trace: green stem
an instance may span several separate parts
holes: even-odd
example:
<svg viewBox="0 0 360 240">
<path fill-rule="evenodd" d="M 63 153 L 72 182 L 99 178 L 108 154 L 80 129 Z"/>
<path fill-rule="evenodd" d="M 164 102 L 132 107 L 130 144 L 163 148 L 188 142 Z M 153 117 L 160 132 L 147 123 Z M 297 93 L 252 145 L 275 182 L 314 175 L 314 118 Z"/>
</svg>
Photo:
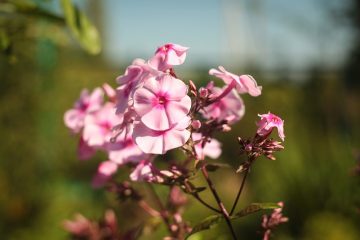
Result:
<svg viewBox="0 0 360 240">
<path fill-rule="evenodd" d="M 217 203 L 226 222 L 229 228 L 233 239 L 236 240 L 237 240 L 235 232 L 233 228 L 230 220 L 230 216 L 227 211 L 217 192 L 213 183 L 212 182 L 206 169 L 206 166 L 202 166 L 201 169 L 203 175 Z"/>
</svg>

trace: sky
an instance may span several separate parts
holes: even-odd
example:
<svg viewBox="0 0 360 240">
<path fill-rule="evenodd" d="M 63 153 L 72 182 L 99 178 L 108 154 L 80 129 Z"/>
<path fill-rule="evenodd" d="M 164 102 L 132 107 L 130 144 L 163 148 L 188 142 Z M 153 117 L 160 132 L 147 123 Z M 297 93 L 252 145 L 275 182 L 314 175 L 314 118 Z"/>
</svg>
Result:
<svg viewBox="0 0 360 240">
<path fill-rule="evenodd" d="M 347 52 L 351 38 L 351 31 L 337 22 L 332 15 L 334 10 L 340 11 L 348 1 L 324 0 L 304 0 L 300 1 L 278 0 L 186 0 L 179 1 L 167 0 L 140 1 L 120 0 L 104 0 L 102 8 L 102 31 L 104 39 L 104 52 L 107 59 L 114 64 L 129 64 L 132 58 L 149 58 L 154 52 L 157 47 L 165 43 L 171 42 L 190 47 L 186 62 L 187 66 L 200 65 L 205 67 L 221 65 L 240 68 L 249 65 L 254 65 L 265 70 L 279 69 L 286 67 L 296 71 L 304 69 L 316 64 L 331 68 L 335 68 L 341 64 Z"/>
</svg>

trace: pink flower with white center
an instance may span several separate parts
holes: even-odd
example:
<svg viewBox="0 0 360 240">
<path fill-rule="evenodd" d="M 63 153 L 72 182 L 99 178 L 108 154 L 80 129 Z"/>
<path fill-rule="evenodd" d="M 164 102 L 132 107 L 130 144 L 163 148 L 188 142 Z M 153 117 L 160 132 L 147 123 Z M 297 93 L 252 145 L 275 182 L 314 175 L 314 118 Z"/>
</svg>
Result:
<svg viewBox="0 0 360 240">
<path fill-rule="evenodd" d="M 219 121 L 226 120 L 228 124 L 232 124 L 239 120 L 244 116 L 245 112 L 245 106 L 242 99 L 236 91 L 232 90 L 225 96 L 219 99 L 213 103 L 207 106 L 202 113 L 205 118 L 213 119 L 217 119 Z M 224 91 L 225 87 L 221 89 L 217 87 L 213 87 L 211 90 L 213 96 L 216 98 Z"/>
<path fill-rule="evenodd" d="M 284 131 L 284 121 L 279 117 L 269 112 L 268 114 L 261 114 L 257 115 L 261 118 L 259 122 L 257 122 L 258 130 L 257 129 L 257 134 L 260 136 L 266 137 L 272 133 L 273 128 L 277 128 L 278 134 L 278 135 L 283 142 L 285 138 Z"/>
<path fill-rule="evenodd" d="M 190 137 L 190 131 L 186 129 L 190 124 L 190 118 L 186 116 L 186 117 L 176 124 L 170 127 L 169 129 L 161 131 L 154 130 L 149 128 L 144 124 L 140 122 L 134 126 L 133 135 L 135 142 L 142 151 L 146 153 L 153 154 L 165 154 L 168 150 L 180 147 L 186 143 Z"/>
<path fill-rule="evenodd" d="M 64 119 L 65 125 L 75 133 L 80 132 L 84 125 L 84 120 L 86 115 L 95 111 L 101 108 L 103 101 L 104 92 L 101 88 L 97 88 L 90 94 L 87 89 L 82 90 L 80 97 L 75 103 L 73 108 L 65 112 Z"/>
<path fill-rule="evenodd" d="M 257 83 L 253 77 L 249 75 L 242 75 L 238 76 L 225 70 L 225 68 L 221 66 L 218 66 L 219 70 L 215 69 L 210 69 L 208 73 L 222 79 L 226 84 L 228 84 L 231 89 L 235 87 L 240 94 L 244 93 L 248 93 L 252 96 L 257 96 L 261 95 L 261 93 L 262 87 L 257 85 Z"/>
<path fill-rule="evenodd" d="M 96 175 L 93 178 L 92 182 L 92 186 L 96 188 L 99 187 L 103 186 L 111 177 L 114 173 L 115 174 L 118 168 L 117 164 L 111 161 L 105 161 L 99 164 Z"/>
<path fill-rule="evenodd" d="M 119 76 L 116 80 L 121 86 L 117 88 L 116 93 L 117 105 L 117 109 L 116 114 L 123 113 L 127 108 L 133 104 L 133 96 L 134 92 L 137 88 L 141 87 L 146 80 L 151 77 L 157 76 L 163 73 L 154 69 L 150 66 L 144 60 L 140 59 L 136 59 L 126 70 L 124 75 Z"/>
<path fill-rule="evenodd" d="M 140 181 L 151 182 L 155 182 L 157 181 L 156 172 L 159 172 L 152 164 L 151 162 L 146 160 L 142 160 L 136 167 L 130 175 L 130 179 L 133 181 Z"/>
<path fill-rule="evenodd" d="M 109 142 L 112 136 L 112 131 L 113 127 L 122 122 L 123 118 L 115 114 L 115 106 L 112 102 L 107 102 L 102 108 L 92 115 L 88 115 L 85 119 L 85 124 L 83 132 L 83 138 L 89 146 L 96 147 L 102 147 L 105 143 Z"/>
<path fill-rule="evenodd" d="M 151 78 L 146 81 L 142 88 L 137 89 L 134 94 L 134 109 L 141 118 L 141 121 L 149 128 L 159 131 L 167 130 L 184 118 L 189 113 L 191 106 L 191 100 L 189 96 L 187 96 L 187 86 L 182 81 L 167 74 L 164 74 L 156 78 Z"/>
<path fill-rule="evenodd" d="M 117 141 L 113 143 L 108 143 L 105 148 L 108 152 L 108 156 L 110 160 L 118 164 L 118 165 L 122 165 L 131 162 L 138 162 L 143 159 L 144 159 L 148 156 L 143 152 L 140 149 L 135 143 L 131 136 L 131 133 L 127 134 L 125 138 L 125 136 L 126 132 L 124 130 L 121 135 L 117 137 Z"/>
<path fill-rule="evenodd" d="M 195 145 L 195 150 L 197 157 L 197 159 L 201 159 L 202 160 L 207 156 L 213 159 L 214 159 L 218 158 L 221 154 L 222 150 L 221 149 L 221 143 L 215 139 L 209 139 L 205 144 L 203 148 L 202 145 L 203 142 L 201 141 Z M 201 133 L 192 133 L 192 137 L 193 141 L 197 141 L 202 139 L 202 137 Z"/>
<path fill-rule="evenodd" d="M 158 48 L 154 55 L 149 61 L 149 63 L 152 67 L 161 71 L 165 71 L 175 65 L 180 65 L 184 63 L 186 57 L 186 53 L 189 47 L 185 47 L 177 44 L 168 43 Z"/>
</svg>

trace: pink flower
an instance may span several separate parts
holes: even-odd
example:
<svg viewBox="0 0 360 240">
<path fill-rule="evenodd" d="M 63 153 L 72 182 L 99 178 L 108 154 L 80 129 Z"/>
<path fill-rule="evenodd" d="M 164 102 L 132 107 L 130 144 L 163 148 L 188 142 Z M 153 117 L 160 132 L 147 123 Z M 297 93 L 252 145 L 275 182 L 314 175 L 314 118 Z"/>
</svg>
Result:
<svg viewBox="0 0 360 240">
<path fill-rule="evenodd" d="M 191 100 L 189 96 L 187 96 L 187 86 L 180 80 L 166 74 L 165 74 L 156 78 L 151 78 L 146 81 L 142 88 L 137 89 L 134 95 L 134 109 L 141 118 L 141 121 L 149 128 L 160 131 L 168 129 L 182 119 L 188 114 L 191 107 Z"/>
<path fill-rule="evenodd" d="M 261 118 L 260 120 L 257 124 L 258 128 L 257 133 L 259 136 L 267 137 L 272 132 L 273 128 L 277 128 L 278 132 L 278 135 L 283 142 L 285 138 L 284 131 L 283 125 L 284 127 L 284 121 L 279 117 L 269 112 L 268 114 L 257 115 Z"/>
<path fill-rule="evenodd" d="M 237 91 L 232 90 L 224 97 L 219 99 L 213 103 L 206 107 L 202 113 L 206 118 L 216 119 L 219 121 L 226 120 L 228 124 L 232 124 L 239 120 L 244 116 L 245 112 L 245 106 L 242 99 L 236 92 Z M 215 98 L 222 93 L 225 87 L 221 89 L 217 87 L 213 87 L 211 90 Z"/>
<path fill-rule="evenodd" d="M 147 157 L 147 155 L 143 152 L 140 149 L 135 143 L 132 138 L 130 133 L 125 138 L 125 131 L 121 135 L 117 137 L 117 141 L 114 143 L 108 143 L 106 147 L 106 149 L 108 152 L 109 159 L 119 165 L 121 165 L 125 164 L 129 162 L 138 162 L 143 159 Z"/>
<path fill-rule="evenodd" d="M 92 147 L 90 147 L 82 137 L 81 137 L 78 144 L 78 156 L 80 160 L 85 160 L 89 159 L 96 153 L 96 149 Z"/>
<path fill-rule="evenodd" d="M 195 151 L 197 155 L 197 159 L 201 159 L 202 160 L 207 156 L 214 159 L 218 158 L 221 154 L 221 143 L 215 139 L 209 139 L 206 143 L 204 147 L 202 147 L 202 141 L 201 141 L 195 145 Z M 193 141 L 197 141 L 202 139 L 202 135 L 199 133 L 192 133 L 192 137 Z"/>
<path fill-rule="evenodd" d="M 152 67 L 161 71 L 164 71 L 171 68 L 172 66 L 176 65 L 180 65 L 184 63 L 186 56 L 186 51 L 189 49 L 180 45 L 169 43 L 158 48 L 154 55 L 149 61 L 149 63 Z"/>
<path fill-rule="evenodd" d="M 76 214 L 74 220 L 67 220 L 63 222 L 64 229 L 73 235 L 79 237 L 86 237 L 90 235 L 94 224 L 82 215 L 80 214 Z"/>
<path fill-rule="evenodd" d="M 98 147 L 102 147 L 105 143 L 109 142 L 112 136 L 112 128 L 118 124 L 122 122 L 122 117 L 115 114 L 115 106 L 112 102 L 107 102 L 102 108 L 92 115 L 88 115 L 85 119 L 85 124 L 83 132 L 83 138 L 89 146 Z"/>
<path fill-rule="evenodd" d="M 114 101 L 116 96 L 116 92 L 113 87 L 112 88 L 109 84 L 105 83 L 104 83 L 102 87 L 103 87 L 104 91 L 108 97 L 111 101 Z"/>
<path fill-rule="evenodd" d="M 154 69 L 150 66 L 142 59 L 135 59 L 132 64 L 126 70 L 124 75 L 119 76 L 116 80 L 121 86 L 117 88 L 116 93 L 117 105 L 117 109 L 116 114 L 122 114 L 127 108 L 133 104 L 133 100 L 132 100 L 134 92 L 137 88 L 141 87 L 145 80 L 151 77 L 157 76 L 163 73 Z"/>
<path fill-rule="evenodd" d="M 133 181 L 138 181 L 153 182 L 157 181 L 156 172 L 158 172 L 158 170 L 154 168 L 154 167 L 151 162 L 147 161 L 148 160 L 144 160 L 139 163 L 130 175 L 130 179 Z"/>
<path fill-rule="evenodd" d="M 263 240 L 269 240 L 271 235 L 271 230 L 275 228 L 277 226 L 283 223 L 288 222 L 289 219 L 288 218 L 283 216 L 282 213 L 282 209 L 284 205 L 283 202 L 278 202 L 279 208 L 273 210 L 273 212 L 270 216 L 266 215 L 263 215 L 263 218 L 261 226 L 262 226 L 265 231 L 264 232 Z"/>
<path fill-rule="evenodd" d="M 261 93 L 262 88 L 261 86 L 257 86 L 257 83 L 253 77 L 249 75 L 242 75 L 238 76 L 225 70 L 225 68 L 221 66 L 218 66 L 219 70 L 215 69 L 210 69 L 208 73 L 222 79 L 226 84 L 231 85 L 235 85 L 236 88 L 239 93 L 248 93 L 252 96 L 259 96 Z"/>
<path fill-rule="evenodd" d="M 144 70 L 141 66 L 132 64 L 133 65 L 128 66 L 126 70 L 125 71 L 124 75 L 122 75 L 116 78 L 117 83 L 121 85 L 127 84 L 131 82 L 135 82 L 139 81 L 141 77 Z"/>
<path fill-rule="evenodd" d="M 90 95 L 87 89 L 82 90 L 80 97 L 75 103 L 73 108 L 65 112 L 64 119 L 65 125 L 75 133 L 78 133 L 83 128 L 85 116 L 89 113 L 92 113 L 100 108 L 103 102 L 103 96 L 104 94 L 101 88 L 96 88 Z"/>
<path fill-rule="evenodd" d="M 117 164 L 111 161 L 103 161 L 98 167 L 97 172 L 92 181 L 92 186 L 96 188 L 99 187 L 103 186 L 111 177 L 114 173 L 115 174 L 118 168 Z"/>
<path fill-rule="evenodd" d="M 168 150 L 180 147 L 186 143 L 190 137 L 190 131 L 186 129 L 190 124 L 190 118 L 186 116 L 179 122 L 170 127 L 169 129 L 161 131 L 154 130 L 149 128 L 144 124 L 140 122 L 134 126 L 133 137 L 136 143 L 141 150 L 146 153 L 153 154 L 165 154 Z"/>
</svg>

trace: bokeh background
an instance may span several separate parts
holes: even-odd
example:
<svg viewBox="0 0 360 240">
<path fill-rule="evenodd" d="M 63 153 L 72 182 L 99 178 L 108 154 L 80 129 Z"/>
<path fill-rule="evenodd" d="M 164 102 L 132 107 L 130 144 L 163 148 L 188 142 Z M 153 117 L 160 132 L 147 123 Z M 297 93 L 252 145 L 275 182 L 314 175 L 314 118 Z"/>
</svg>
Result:
<svg viewBox="0 0 360 240">
<path fill-rule="evenodd" d="M 103 48 L 100 54 L 92 55 L 80 47 L 67 27 L 50 17 L 40 14 L 19 13 L 8 11 L 11 5 L 30 1 L 8 1 L 0 0 L 0 31 L 2 46 L 0 59 L 0 239 L 67 239 L 68 235 L 62 228 L 62 221 L 73 217 L 74 213 L 80 212 L 90 218 L 99 219 L 106 208 L 115 208 L 121 225 L 126 229 L 132 217 L 142 216 L 137 210 L 129 210 L 129 203 L 119 205 L 114 196 L 103 189 L 91 189 L 90 182 L 98 163 L 106 157 L 100 154 L 88 161 L 82 162 L 76 158 L 77 139 L 70 134 L 63 124 L 63 113 L 70 108 L 83 88 L 91 89 L 106 82 L 114 86 L 116 76 L 121 75 L 134 58 L 149 58 L 159 46 L 169 41 L 190 47 L 185 64 L 176 68 L 178 76 L 187 81 L 191 79 L 200 84 L 209 81 L 208 69 L 222 64 L 231 72 L 252 74 L 263 87 L 263 94 L 256 98 L 244 96 L 247 112 L 231 133 L 218 135 L 223 144 L 223 154 L 219 160 L 237 166 L 243 159 L 238 157 L 237 136 L 251 136 L 256 129 L 257 114 L 272 111 L 285 119 L 285 150 L 277 154 L 277 161 L 259 159 L 252 170 L 240 206 L 253 202 L 285 202 L 284 214 L 291 220 L 277 229 L 274 239 L 360 239 L 360 176 L 356 176 L 353 171 L 359 160 L 360 146 L 360 2 L 356 0 L 305 0 L 301 1 L 271 0 L 125 1 L 121 0 L 89 1 L 73 1 L 98 28 Z M 228 206 L 236 194 L 241 177 L 228 170 L 222 170 L 212 175 Z M 260 239 L 261 213 L 234 222 L 237 233 L 242 239 Z M 191 202 L 184 216 L 193 224 L 211 214 L 195 202 Z M 226 226 L 221 225 L 190 239 L 228 239 Z M 57 0 L 31 1 L 57 17 L 63 14 Z M 160 239 L 165 229 L 161 229 L 154 235 L 148 235 L 143 239 Z M 166 189 L 161 187 L 157 190 L 166 195 Z M 6 29 L 8 38 L 3 37 Z"/>
</svg>

